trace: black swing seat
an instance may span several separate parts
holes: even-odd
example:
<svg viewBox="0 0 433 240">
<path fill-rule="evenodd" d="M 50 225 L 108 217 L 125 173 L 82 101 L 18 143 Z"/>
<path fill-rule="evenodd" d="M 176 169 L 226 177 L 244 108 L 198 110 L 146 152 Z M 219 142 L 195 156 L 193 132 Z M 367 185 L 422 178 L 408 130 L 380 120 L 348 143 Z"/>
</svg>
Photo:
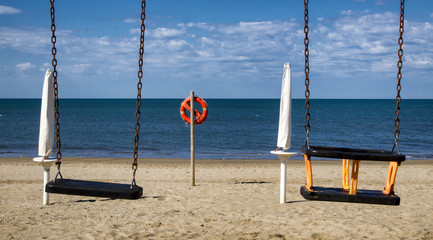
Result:
<svg viewBox="0 0 433 240">
<path fill-rule="evenodd" d="M 64 194 L 86 196 L 101 197 L 105 197 L 115 199 L 137 199 L 141 197 L 143 193 L 143 188 L 133 184 L 132 189 L 130 184 L 125 184 L 104 182 L 90 181 L 79 180 L 69 179 L 57 179 L 46 184 L 45 192 L 51 193 Z"/>
<path fill-rule="evenodd" d="M 346 159 L 359 160 L 382 161 L 395 161 L 400 162 L 405 161 L 405 155 L 395 153 L 391 151 L 362 149 L 348 148 L 325 147 L 323 146 L 309 146 L 311 147 L 302 146 L 301 151 L 305 154 L 309 156 L 329 158 Z"/>
<path fill-rule="evenodd" d="M 340 188 L 334 188 L 314 187 L 314 191 L 308 191 L 305 186 L 301 186 L 300 191 L 301 195 L 307 200 L 332 201 L 340 202 L 357 203 L 373 204 L 392 205 L 400 205 L 400 197 L 393 195 L 387 195 L 383 194 L 381 190 L 372 190 L 358 189 L 356 194 L 353 195 L 348 193 L 347 191 L 344 191 Z"/>
</svg>

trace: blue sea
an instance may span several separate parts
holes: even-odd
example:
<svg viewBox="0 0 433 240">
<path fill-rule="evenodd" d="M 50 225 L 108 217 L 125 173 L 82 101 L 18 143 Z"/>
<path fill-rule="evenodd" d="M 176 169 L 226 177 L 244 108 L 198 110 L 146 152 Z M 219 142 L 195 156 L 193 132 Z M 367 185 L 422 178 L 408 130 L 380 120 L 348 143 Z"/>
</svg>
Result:
<svg viewBox="0 0 433 240">
<path fill-rule="evenodd" d="M 279 99 L 206 99 L 210 114 L 204 123 L 195 127 L 195 150 L 197 159 L 277 159 L 268 152 L 276 149 L 279 109 Z M 63 157 L 99 157 L 132 158 L 134 135 L 135 113 L 135 99 L 60 99 L 60 127 Z M 394 143 L 395 100 L 335 100 L 313 99 L 310 107 L 311 119 L 310 145 L 391 150 Z M 182 99 L 142 99 L 139 158 L 190 158 L 190 129 L 180 117 L 179 110 Z M 37 155 L 41 99 L 0 99 L 0 157 L 33 157 Z M 399 146 L 401 153 L 412 159 L 433 159 L 433 100 L 401 100 L 401 118 Z M 299 148 L 305 143 L 305 118 L 304 99 L 294 99 L 292 114 L 292 151 L 300 152 Z M 295 159 L 303 159 L 300 153 Z"/>
</svg>

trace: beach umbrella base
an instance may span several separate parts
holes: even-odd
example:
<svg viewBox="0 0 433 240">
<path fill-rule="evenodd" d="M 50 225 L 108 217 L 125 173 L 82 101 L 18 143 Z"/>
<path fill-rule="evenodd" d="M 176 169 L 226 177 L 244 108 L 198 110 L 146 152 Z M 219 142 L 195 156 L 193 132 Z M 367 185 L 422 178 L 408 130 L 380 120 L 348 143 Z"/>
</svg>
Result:
<svg viewBox="0 0 433 240">
<path fill-rule="evenodd" d="M 280 203 L 286 203 L 286 184 L 287 166 L 287 162 L 290 158 L 292 156 L 298 154 L 295 152 L 273 151 L 271 151 L 271 154 L 277 155 L 279 158 L 281 163 L 280 166 L 281 171 L 280 178 Z"/>
<path fill-rule="evenodd" d="M 55 158 L 50 158 L 52 157 L 47 158 L 41 157 L 35 157 L 37 158 L 33 158 L 33 161 L 37 163 L 44 168 L 44 178 L 43 201 L 43 205 L 48 205 L 49 203 L 49 196 L 45 189 L 46 184 L 49 182 L 50 178 L 50 170 L 51 166 L 58 160 Z"/>
</svg>

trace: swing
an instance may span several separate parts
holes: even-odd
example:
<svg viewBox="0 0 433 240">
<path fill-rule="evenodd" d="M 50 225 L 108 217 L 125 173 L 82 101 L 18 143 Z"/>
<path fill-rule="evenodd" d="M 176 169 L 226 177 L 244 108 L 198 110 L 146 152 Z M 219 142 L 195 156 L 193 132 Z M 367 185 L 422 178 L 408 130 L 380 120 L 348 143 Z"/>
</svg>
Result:
<svg viewBox="0 0 433 240">
<path fill-rule="evenodd" d="M 403 160 L 405 162 L 405 155 L 400 154 L 398 146 L 398 138 L 400 133 L 399 126 L 400 122 L 399 118 L 401 97 L 400 95 L 402 74 L 401 73 L 402 66 L 404 21 L 404 0 L 401 0 L 400 9 L 400 16 L 398 62 L 396 107 L 395 112 L 396 116 L 395 121 L 394 145 L 392 151 L 345 148 L 318 146 L 310 146 L 309 139 L 309 134 L 311 129 L 309 124 L 310 116 L 309 110 L 310 106 L 309 98 L 310 94 L 309 87 L 309 54 L 308 45 L 309 41 L 308 36 L 309 29 L 308 24 L 308 0 L 304 0 L 304 17 L 305 23 L 304 30 L 305 36 L 304 40 L 305 48 L 305 83 L 306 89 L 305 94 L 306 100 L 305 104 L 306 114 L 305 113 L 306 124 L 304 125 L 306 133 L 306 140 L 305 145 L 301 147 L 306 165 L 306 185 L 301 187 L 300 191 L 302 196 L 308 200 L 347 202 L 395 205 L 400 205 L 400 198 L 394 194 L 394 187 L 397 170 Z M 326 188 L 313 186 L 313 179 L 311 163 L 311 157 L 330 158 L 343 159 L 342 180 L 342 188 Z M 358 190 L 357 187 L 358 180 L 359 164 L 361 160 L 376 161 L 385 161 L 390 162 L 384 190 Z M 349 161 L 352 160 L 352 170 L 349 182 Z"/>
<path fill-rule="evenodd" d="M 139 121 L 140 117 L 141 95 L 142 84 L 141 81 L 143 74 L 142 69 L 143 63 L 144 41 L 145 24 L 144 26 L 146 0 L 142 0 L 141 7 L 141 34 L 140 39 L 138 81 L 137 87 L 138 91 L 136 104 L 137 108 L 135 116 L 136 116 L 133 162 L 132 165 L 133 175 L 131 184 L 126 184 L 103 182 L 78 180 L 74 179 L 64 179 L 60 171 L 61 159 L 62 155 L 60 149 L 61 146 L 60 135 L 59 113 L 58 108 L 59 105 L 58 92 L 57 73 L 56 68 L 57 64 L 56 55 L 55 17 L 54 0 L 50 0 L 51 6 L 51 29 L 52 35 L 51 39 L 53 60 L 52 60 L 54 84 L 55 116 L 56 135 L 57 159 L 56 163 L 57 167 L 57 173 L 54 180 L 46 184 L 46 192 L 51 193 L 75 195 L 101 197 L 105 197 L 115 199 L 137 199 L 141 197 L 143 193 L 142 187 L 136 185 L 135 176 L 138 164 L 137 160 L 138 156 L 139 131 L 140 127 Z"/>
</svg>

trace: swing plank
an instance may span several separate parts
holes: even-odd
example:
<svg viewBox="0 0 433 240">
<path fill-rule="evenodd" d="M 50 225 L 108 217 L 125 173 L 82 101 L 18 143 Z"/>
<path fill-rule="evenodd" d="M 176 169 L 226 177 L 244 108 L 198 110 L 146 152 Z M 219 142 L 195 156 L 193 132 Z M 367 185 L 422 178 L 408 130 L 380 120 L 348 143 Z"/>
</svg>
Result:
<svg viewBox="0 0 433 240">
<path fill-rule="evenodd" d="M 307 190 L 305 186 L 300 187 L 300 192 L 303 197 L 308 200 L 327 201 L 345 202 L 356 203 L 376 204 L 389 205 L 400 205 L 400 198 L 395 195 L 385 195 L 382 191 L 376 190 L 362 190 L 358 189 L 356 194 L 351 194 L 347 191 L 345 191 L 340 188 L 334 188 L 312 187 L 315 189 L 312 191 Z"/>
<path fill-rule="evenodd" d="M 57 179 L 56 181 L 52 181 L 46 184 L 46 192 L 50 193 L 63 194 L 99 197 L 105 197 L 115 199 L 137 199 L 141 197 L 143 193 L 143 188 L 135 185 L 131 188 L 131 184 L 126 184 L 103 182 L 91 181 L 68 179 Z"/>
<path fill-rule="evenodd" d="M 361 149 L 349 148 L 326 147 L 322 146 L 310 146 L 308 149 L 306 146 L 302 146 L 301 151 L 305 154 L 309 156 L 329 158 L 346 159 L 359 160 L 382 161 L 395 161 L 400 162 L 405 161 L 405 155 L 395 153 L 390 151 L 380 150 Z"/>
</svg>

